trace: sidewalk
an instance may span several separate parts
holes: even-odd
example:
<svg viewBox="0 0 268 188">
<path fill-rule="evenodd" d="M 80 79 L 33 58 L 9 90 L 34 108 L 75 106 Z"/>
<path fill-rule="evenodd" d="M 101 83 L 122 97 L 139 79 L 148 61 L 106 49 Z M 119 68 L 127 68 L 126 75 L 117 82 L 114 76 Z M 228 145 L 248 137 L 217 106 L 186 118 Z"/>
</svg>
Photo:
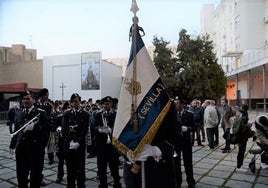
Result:
<svg viewBox="0 0 268 188">
<path fill-rule="evenodd" d="M 256 170 L 255 174 L 251 173 L 250 171 L 246 173 L 238 173 L 235 171 L 236 167 L 236 158 L 238 150 L 237 146 L 228 154 L 222 154 L 220 148 L 224 147 L 224 141 L 222 137 L 222 128 L 219 128 L 220 132 L 220 146 L 214 150 L 208 150 L 207 147 L 201 147 L 196 144 L 193 148 L 193 154 L 194 174 L 198 188 L 212 188 L 219 187 L 242 188 L 268 188 L 268 170 L 264 170 L 260 169 L 260 158 L 256 162 Z M 4 124 L 0 124 L 0 131 L 0 188 L 17 188 L 16 169 L 14 157 L 9 154 L 9 147 L 10 137 L 8 133 L 8 127 Z M 45 188 L 55 188 L 66 187 L 66 176 L 65 174 L 64 179 L 60 185 L 55 183 L 57 172 L 57 164 L 48 165 L 47 154 L 46 156 L 43 174 L 45 175 L 45 182 L 49 184 Z M 96 173 L 97 169 L 96 158 L 86 159 L 86 187 L 91 188 L 98 188 L 98 181 L 96 178 Z M 247 151 L 245 156 L 244 165 L 247 167 L 253 155 L 249 154 L 248 150 L 252 148 L 258 148 L 251 138 L 247 145 Z M 254 120 L 256 116 L 256 112 L 249 112 L 250 120 Z M 185 173 L 183 173 L 183 182 L 182 187 L 187 188 Z M 112 184 L 112 177 L 108 175 L 109 184 Z M 120 173 L 122 177 L 122 168 L 120 168 Z M 122 178 L 120 182 L 123 182 Z"/>
</svg>

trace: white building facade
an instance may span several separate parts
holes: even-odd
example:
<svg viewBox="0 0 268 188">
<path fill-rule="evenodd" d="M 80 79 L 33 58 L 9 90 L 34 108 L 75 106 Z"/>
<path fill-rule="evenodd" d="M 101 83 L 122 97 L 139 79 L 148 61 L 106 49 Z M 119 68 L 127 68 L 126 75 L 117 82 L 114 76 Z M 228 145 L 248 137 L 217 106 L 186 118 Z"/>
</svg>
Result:
<svg viewBox="0 0 268 188">
<path fill-rule="evenodd" d="M 101 60 L 101 52 L 90 52 L 88 53 L 83 53 L 62 55 L 52 56 L 47 56 L 43 58 L 43 86 L 49 89 L 50 94 L 49 98 L 53 100 L 69 100 L 73 93 L 77 93 L 81 96 L 82 100 L 87 100 L 91 97 L 95 101 L 102 98 L 106 96 L 110 96 L 114 98 L 118 98 L 120 94 L 121 87 L 122 81 L 122 67 Z"/>
<path fill-rule="evenodd" d="M 226 96 L 230 102 L 238 105 L 242 103 L 247 103 L 251 107 L 256 108 L 260 105 L 266 104 L 266 98 L 268 97 L 268 93 L 266 93 L 266 88 L 268 88 L 267 66 L 268 62 L 268 53 L 267 49 L 268 33 L 268 0 L 221 0 L 215 9 L 212 5 L 205 5 L 201 11 L 201 34 L 209 34 L 214 43 L 214 49 L 219 62 L 227 75 L 228 81 L 226 88 Z"/>
</svg>

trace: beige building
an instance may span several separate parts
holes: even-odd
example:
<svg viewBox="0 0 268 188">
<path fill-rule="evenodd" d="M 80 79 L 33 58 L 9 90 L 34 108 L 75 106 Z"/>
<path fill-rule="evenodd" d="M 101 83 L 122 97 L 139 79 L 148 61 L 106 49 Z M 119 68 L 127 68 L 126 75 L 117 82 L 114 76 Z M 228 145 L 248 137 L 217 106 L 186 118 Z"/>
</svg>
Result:
<svg viewBox="0 0 268 188">
<path fill-rule="evenodd" d="M 201 11 L 201 34 L 209 34 L 214 43 L 214 48 L 219 64 L 221 64 L 227 76 L 228 80 L 226 88 L 226 95 L 230 102 L 234 104 L 248 103 L 250 107 L 257 108 L 265 103 L 268 96 L 267 90 L 268 86 L 268 75 L 267 71 L 268 57 L 267 45 L 268 37 L 268 0 L 221 0 L 215 9 L 213 5 L 205 5 Z"/>
<path fill-rule="evenodd" d="M 36 50 L 32 49 L 26 49 L 25 45 L 20 44 L 16 44 L 11 47 L 0 47 L 0 85 L 3 85 L 19 83 L 27 83 L 29 88 L 42 88 L 43 84 L 43 61 L 41 60 L 37 60 L 36 57 Z"/>
</svg>

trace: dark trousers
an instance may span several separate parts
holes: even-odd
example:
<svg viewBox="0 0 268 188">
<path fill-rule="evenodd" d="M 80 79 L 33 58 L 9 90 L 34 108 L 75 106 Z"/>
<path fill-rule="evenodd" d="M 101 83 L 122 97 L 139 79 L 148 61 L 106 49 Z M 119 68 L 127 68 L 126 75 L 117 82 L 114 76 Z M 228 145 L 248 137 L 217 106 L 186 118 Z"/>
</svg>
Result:
<svg viewBox="0 0 268 188">
<path fill-rule="evenodd" d="M 81 146 L 81 144 L 77 150 L 70 150 L 69 148 L 65 154 L 67 170 L 67 187 L 70 188 L 75 188 L 75 179 L 77 182 L 77 187 L 80 188 L 84 188 L 85 186 L 85 146 Z"/>
<path fill-rule="evenodd" d="M 131 171 L 132 167 L 132 165 L 127 163 L 125 163 L 124 168 L 123 175 L 126 188 L 140 188 L 142 187 L 142 183 L 145 184 L 145 188 L 174 188 L 176 187 L 175 180 L 175 174 L 174 161 L 173 156 L 170 155 L 166 160 L 155 161 L 154 159 L 150 157 L 144 162 L 144 167 L 140 161 L 139 163 L 141 167 L 140 171 L 136 174 Z M 145 168 L 144 173 L 144 178 L 142 178 L 142 172 L 141 172 L 143 167 Z"/>
<path fill-rule="evenodd" d="M 230 139 L 229 141 L 230 135 L 230 128 L 225 128 L 224 136 L 225 134 L 224 138 L 225 136 L 225 149 L 229 149 L 230 151 Z"/>
<path fill-rule="evenodd" d="M 215 138 L 214 142 L 214 146 L 218 146 L 219 142 L 219 126 L 218 124 L 215 128 L 214 126 L 214 140 Z"/>
<path fill-rule="evenodd" d="M 239 148 L 238 146 L 237 162 L 237 168 L 240 168 L 243 164 L 244 159 L 244 155 L 246 150 L 247 141 L 242 141 L 238 144 Z"/>
<path fill-rule="evenodd" d="M 18 149 L 17 151 L 16 149 L 16 168 L 18 183 L 18 188 L 28 188 L 28 176 L 30 173 L 30 188 L 39 188 L 41 183 L 42 175 L 43 164 L 42 161 L 44 161 L 44 150 L 36 151 L 32 151 L 28 150 L 28 151 Z"/>
<path fill-rule="evenodd" d="M 54 161 L 54 153 L 48 153 L 48 158 L 50 163 L 53 163 Z"/>
<path fill-rule="evenodd" d="M 58 179 L 62 179 L 64 175 L 64 153 L 62 140 L 59 140 L 58 147 L 58 152 L 57 150 L 56 154 L 58 158 L 58 168 L 57 177 Z"/>
<path fill-rule="evenodd" d="M 196 126 L 193 132 L 192 133 L 192 144 L 193 146 L 195 141 L 195 137 L 196 135 L 198 145 L 201 145 L 201 133 L 200 135 L 201 131 L 201 126 Z"/>
<path fill-rule="evenodd" d="M 183 158 L 184 166 L 186 174 L 186 180 L 189 186 L 190 185 L 194 185 L 195 183 L 195 181 L 193 175 L 192 153 L 192 147 L 190 135 L 189 136 L 187 132 L 186 135 L 187 133 L 186 137 L 184 134 L 182 141 L 181 139 L 180 147 L 179 145 L 176 149 L 177 156 L 174 158 L 175 162 L 175 167 L 176 175 L 177 185 L 181 185 L 182 181 L 181 162 L 181 152 L 183 156 Z"/>
<path fill-rule="evenodd" d="M 206 139 L 204 126 L 202 124 L 201 128 L 202 140 L 204 140 L 205 142 Z"/>
<path fill-rule="evenodd" d="M 214 149 L 214 129 L 215 131 L 214 127 L 212 128 L 206 128 L 207 138 L 209 147 L 212 149 Z"/>
<path fill-rule="evenodd" d="M 107 180 L 107 163 L 109 166 L 109 168 L 111 172 L 111 176 L 112 176 L 114 180 L 114 187 L 116 187 L 115 185 L 118 185 L 118 187 L 121 187 L 120 181 L 119 170 L 119 162 L 120 164 L 119 158 L 119 154 L 115 149 L 112 144 L 107 144 L 103 145 L 101 150 L 97 150 L 97 160 L 98 172 L 100 180 L 100 184 L 99 187 L 102 188 L 106 188 L 108 187 Z"/>
<path fill-rule="evenodd" d="M 140 172 L 136 174 L 131 171 L 132 167 L 132 165 L 125 163 L 124 166 L 123 173 L 124 181 L 126 188 L 141 188 L 141 174 Z"/>
</svg>

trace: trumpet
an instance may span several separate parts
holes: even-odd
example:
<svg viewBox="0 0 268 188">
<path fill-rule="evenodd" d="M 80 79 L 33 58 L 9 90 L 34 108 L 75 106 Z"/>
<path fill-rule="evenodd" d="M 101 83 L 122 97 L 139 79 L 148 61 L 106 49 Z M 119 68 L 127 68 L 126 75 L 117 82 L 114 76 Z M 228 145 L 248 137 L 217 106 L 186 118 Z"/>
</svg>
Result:
<svg viewBox="0 0 268 188">
<path fill-rule="evenodd" d="M 72 132 L 73 132 L 76 127 L 78 127 L 78 124 L 71 126 L 69 126 L 69 131 Z"/>
<path fill-rule="evenodd" d="M 99 127 L 99 132 L 107 134 L 108 137 L 106 143 L 109 144 L 111 143 L 111 141 L 109 133 L 111 133 L 111 129 L 108 125 L 108 123 L 106 117 L 105 118 L 103 114 L 105 113 L 102 113 L 102 115 L 103 127 Z"/>
<path fill-rule="evenodd" d="M 18 133 L 26 128 L 29 124 L 34 123 L 35 124 L 39 122 L 39 119 L 40 113 L 39 113 L 29 121 L 22 126 L 21 128 L 14 132 L 15 133 L 10 134 L 11 136 L 12 137 L 13 137 L 18 134 Z"/>
</svg>

